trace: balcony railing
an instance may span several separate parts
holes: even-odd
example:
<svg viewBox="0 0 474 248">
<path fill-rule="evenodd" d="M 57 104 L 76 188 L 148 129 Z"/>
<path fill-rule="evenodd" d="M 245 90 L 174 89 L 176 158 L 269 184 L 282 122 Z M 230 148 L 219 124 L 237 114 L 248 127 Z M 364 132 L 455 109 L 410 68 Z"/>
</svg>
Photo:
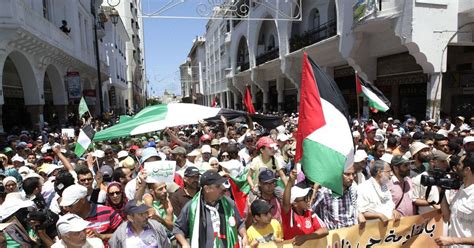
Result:
<svg viewBox="0 0 474 248">
<path fill-rule="evenodd" d="M 238 61 L 237 66 L 240 67 L 240 72 L 245 71 L 249 69 L 249 64 L 250 66 L 249 62 L 239 62 Z"/>
<path fill-rule="evenodd" d="M 335 19 L 325 23 L 314 29 L 307 31 L 300 35 L 294 35 L 290 40 L 290 52 L 292 52 L 302 48 L 336 35 L 337 31 L 336 20 Z"/>
<path fill-rule="evenodd" d="M 279 57 L 279 49 L 280 48 L 276 47 L 260 55 L 256 58 L 256 64 L 259 65 L 271 60 L 275 59 Z"/>
</svg>

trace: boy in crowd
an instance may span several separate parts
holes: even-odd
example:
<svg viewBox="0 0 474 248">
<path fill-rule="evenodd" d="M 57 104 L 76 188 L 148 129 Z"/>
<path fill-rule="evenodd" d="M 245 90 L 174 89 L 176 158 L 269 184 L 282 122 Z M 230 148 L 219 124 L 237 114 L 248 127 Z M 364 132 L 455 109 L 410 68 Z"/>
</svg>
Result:
<svg viewBox="0 0 474 248">
<path fill-rule="evenodd" d="M 280 223 L 276 220 L 272 218 L 271 210 L 273 206 L 264 200 L 260 199 L 256 199 L 251 205 L 251 210 L 253 217 L 254 222 L 247 230 L 247 235 L 249 244 L 251 248 L 256 248 L 260 243 L 275 242 L 283 242 L 283 236 L 282 229 Z"/>
</svg>

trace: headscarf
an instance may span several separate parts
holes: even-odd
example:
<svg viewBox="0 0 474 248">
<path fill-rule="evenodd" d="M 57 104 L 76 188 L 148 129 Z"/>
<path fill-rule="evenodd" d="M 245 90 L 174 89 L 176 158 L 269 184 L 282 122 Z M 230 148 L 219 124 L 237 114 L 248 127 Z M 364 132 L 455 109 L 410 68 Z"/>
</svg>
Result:
<svg viewBox="0 0 474 248">
<path fill-rule="evenodd" d="M 125 197 L 125 193 L 123 190 L 122 184 L 118 182 L 113 182 L 108 185 L 106 193 L 106 198 L 105 205 L 108 206 L 112 207 L 122 218 L 126 218 L 126 216 L 124 213 L 124 209 L 127 202 L 127 198 Z M 121 192 L 122 192 L 121 196 L 121 200 L 119 204 L 114 204 L 108 193 L 109 193 L 109 189 L 114 186 L 118 187 Z"/>
</svg>

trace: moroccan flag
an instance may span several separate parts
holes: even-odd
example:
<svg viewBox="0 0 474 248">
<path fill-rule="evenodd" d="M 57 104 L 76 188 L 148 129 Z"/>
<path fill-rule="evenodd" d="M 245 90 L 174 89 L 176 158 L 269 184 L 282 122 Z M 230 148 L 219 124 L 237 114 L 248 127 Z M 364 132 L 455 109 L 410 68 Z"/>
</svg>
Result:
<svg viewBox="0 0 474 248">
<path fill-rule="evenodd" d="M 78 110 L 79 114 L 79 118 L 83 118 L 82 117 L 86 112 L 90 112 L 89 111 L 88 107 L 84 99 L 84 97 L 82 97 L 79 104 L 79 108 Z"/>
<path fill-rule="evenodd" d="M 95 133 L 95 132 L 91 125 L 89 124 L 83 127 L 80 131 L 76 144 L 74 152 L 78 157 L 82 156 L 87 149 L 91 145 L 93 137 Z"/>
<path fill-rule="evenodd" d="M 248 113 L 253 114 L 255 113 L 255 110 L 252 102 L 252 98 L 250 90 L 250 86 L 247 86 L 244 98 L 244 104 L 246 108 Z"/>
<path fill-rule="evenodd" d="M 236 177 L 231 177 L 231 181 L 230 179 L 229 182 L 231 186 L 231 191 L 237 208 L 240 214 L 240 216 L 245 216 L 244 213 L 245 209 L 247 205 L 248 194 L 249 194 L 251 190 L 250 186 L 247 181 L 248 169 L 249 168 L 245 168 L 243 172 L 240 176 Z"/>
<path fill-rule="evenodd" d="M 342 195 L 343 191 L 342 175 L 345 169 L 349 167 L 353 162 L 354 150 L 352 136 L 349 124 L 347 106 L 341 93 L 337 86 L 336 82 L 324 72 L 304 53 L 300 94 L 300 107 L 297 137 L 295 162 L 300 162 L 305 175 L 308 179 L 330 189 L 337 194 Z"/>
<path fill-rule="evenodd" d="M 362 79 L 356 72 L 356 89 L 358 96 L 363 96 L 366 100 L 367 98 L 368 102 L 369 108 L 373 109 L 374 113 L 380 111 L 384 112 L 388 110 L 390 105 L 390 101 L 384 96 L 382 92 L 371 83 Z"/>
</svg>

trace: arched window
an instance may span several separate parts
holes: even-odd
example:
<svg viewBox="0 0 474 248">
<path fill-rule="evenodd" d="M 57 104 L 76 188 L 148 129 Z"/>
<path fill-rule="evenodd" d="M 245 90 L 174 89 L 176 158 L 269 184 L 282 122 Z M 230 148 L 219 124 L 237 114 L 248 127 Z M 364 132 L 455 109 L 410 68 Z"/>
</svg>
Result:
<svg viewBox="0 0 474 248">
<path fill-rule="evenodd" d="M 318 28 L 320 25 L 320 17 L 319 10 L 316 8 L 311 11 L 309 22 L 309 30 L 312 30 Z"/>
</svg>

